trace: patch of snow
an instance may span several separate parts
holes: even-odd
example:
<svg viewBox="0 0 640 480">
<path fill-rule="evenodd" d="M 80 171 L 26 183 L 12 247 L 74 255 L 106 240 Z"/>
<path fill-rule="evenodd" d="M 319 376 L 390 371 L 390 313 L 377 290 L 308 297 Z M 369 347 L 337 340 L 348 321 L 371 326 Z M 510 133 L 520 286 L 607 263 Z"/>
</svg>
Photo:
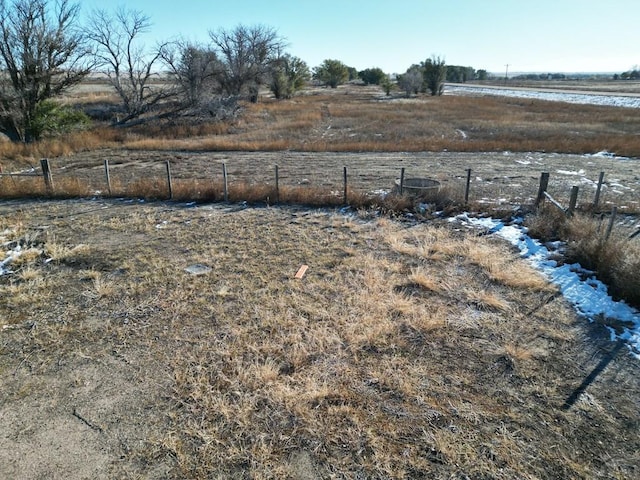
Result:
<svg viewBox="0 0 640 480">
<path fill-rule="evenodd" d="M 519 164 L 526 165 L 530 165 L 531 163 L 531 161 L 527 160 L 516 160 L 515 162 Z"/>
<path fill-rule="evenodd" d="M 626 189 L 631 190 L 631 187 L 628 187 L 616 182 L 612 182 L 614 183 L 610 183 L 609 186 L 614 187 Z"/>
<path fill-rule="evenodd" d="M 383 189 L 378 189 L 370 192 L 371 195 L 380 197 L 380 198 L 384 199 L 390 192 L 389 190 Z"/>
<path fill-rule="evenodd" d="M 12 272 L 9 268 L 9 264 L 19 257 L 22 253 L 22 249 L 20 245 L 17 245 L 14 249 L 8 250 L 5 254 L 5 259 L 0 262 L 0 276 L 12 273 Z"/>
<path fill-rule="evenodd" d="M 574 176 L 579 175 L 583 176 L 585 175 L 585 171 L 582 169 L 581 169 L 578 171 L 558 170 L 556 170 L 556 173 L 563 175 L 569 175 Z"/>
<path fill-rule="evenodd" d="M 594 181 L 586 177 L 582 177 L 580 180 L 580 182 L 587 185 L 591 185 L 595 187 L 597 187 L 597 182 Z M 603 183 L 603 187 L 605 186 Z"/>
<path fill-rule="evenodd" d="M 606 285 L 595 278 L 592 272 L 587 271 L 578 264 L 565 264 L 559 266 L 556 261 L 550 259 L 551 254 L 547 247 L 527 235 L 527 228 L 517 225 L 506 225 L 501 221 L 490 218 L 474 218 L 465 213 L 451 219 L 463 225 L 488 229 L 488 233 L 495 234 L 508 241 L 519 249 L 521 256 L 529 261 L 533 266 L 544 274 L 553 283 L 559 287 L 563 295 L 574 307 L 579 314 L 592 321 L 599 316 L 609 319 L 615 319 L 629 326 L 624 327 L 621 334 L 616 334 L 614 330 L 610 328 L 612 340 L 618 338 L 627 342 L 633 355 L 640 360 L 640 312 L 622 301 L 614 301 L 608 293 Z"/>
<path fill-rule="evenodd" d="M 581 93 L 540 91 L 532 90 L 520 90 L 505 88 L 489 88 L 466 85 L 447 85 L 445 91 L 448 94 L 469 94 L 497 96 L 555 101 L 577 104 L 585 104 L 634 108 L 640 108 L 640 97 Z"/>
<path fill-rule="evenodd" d="M 591 155 L 589 155 L 593 157 L 608 158 L 614 158 L 617 156 L 613 153 L 611 153 L 605 150 L 604 150 L 602 151 L 601 151 Z"/>
</svg>

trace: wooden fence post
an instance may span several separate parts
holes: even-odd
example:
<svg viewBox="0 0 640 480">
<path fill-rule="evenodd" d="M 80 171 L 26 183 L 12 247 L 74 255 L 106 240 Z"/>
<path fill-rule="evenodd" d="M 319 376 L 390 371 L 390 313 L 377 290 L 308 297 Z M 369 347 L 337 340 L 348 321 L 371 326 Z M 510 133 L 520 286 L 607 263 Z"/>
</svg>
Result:
<svg viewBox="0 0 640 480">
<path fill-rule="evenodd" d="M 45 158 L 41 160 L 41 166 L 44 180 L 47 191 L 50 194 L 53 190 L 53 184 L 52 175 L 50 167 L 49 160 Z"/>
<path fill-rule="evenodd" d="M 606 242 L 609 238 L 611 234 L 614 224 L 617 213 L 617 208 L 618 207 L 614 206 L 612 208 L 611 215 L 607 228 L 605 235 L 605 240 Z"/>
<path fill-rule="evenodd" d="M 466 176 L 466 182 L 464 200 L 465 205 L 468 204 L 469 195 L 470 191 L 471 170 L 469 167 L 466 171 L 467 175 Z"/>
<path fill-rule="evenodd" d="M 602 187 L 605 173 L 604 171 L 600 172 L 598 183 L 595 195 L 593 206 L 594 210 L 597 209 L 599 202 Z"/>
<path fill-rule="evenodd" d="M 105 158 L 104 162 L 104 166 L 106 179 L 108 192 L 109 196 L 113 195 L 112 194 L 112 189 L 110 176 L 109 165 L 109 160 Z"/>
<path fill-rule="evenodd" d="M 545 197 L 544 194 L 545 193 L 548 187 L 549 177 L 549 173 L 544 171 L 541 175 L 539 188 L 535 204 L 536 209 Z"/>
<path fill-rule="evenodd" d="M 228 203 L 228 183 L 227 168 L 226 163 L 223 163 L 223 179 L 224 197 L 224 201 Z"/>
<path fill-rule="evenodd" d="M 403 166 L 401 169 L 400 180 L 399 191 L 400 195 L 403 195 L 404 187 L 405 168 Z"/>
<path fill-rule="evenodd" d="M 169 199 L 172 200 L 173 198 L 173 193 L 172 182 L 171 173 L 170 162 L 166 160 L 166 170 L 167 180 Z"/>
<path fill-rule="evenodd" d="M 576 207 L 579 188 L 578 186 L 573 186 L 571 192 L 570 200 L 568 209 L 567 210 L 567 215 L 569 216 L 573 216 L 574 211 Z"/>
<path fill-rule="evenodd" d="M 344 189 L 343 200 L 343 204 L 348 205 L 348 185 L 347 168 L 345 165 L 343 168 L 343 175 Z"/>
<path fill-rule="evenodd" d="M 278 204 L 279 202 L 279 169 L 278 165 L 275 165 L 275 203 Z"/>
</svg>

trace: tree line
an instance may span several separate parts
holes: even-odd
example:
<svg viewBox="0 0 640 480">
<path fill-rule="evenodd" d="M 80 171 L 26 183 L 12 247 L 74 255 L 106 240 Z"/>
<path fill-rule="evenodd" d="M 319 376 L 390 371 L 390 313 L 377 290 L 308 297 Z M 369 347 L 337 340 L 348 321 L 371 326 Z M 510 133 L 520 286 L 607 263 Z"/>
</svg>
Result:
<svg viewBox="0 0 640 480">
<path fill-rule="evenodd" d="M 206 44 L 182 39 L 160 43 L 152 47 L 145 46 L 141 39 L 151 26 L 151 18 L 142 12 L 121 7 L 113 11 L 95 9 L 81 25 L 78 4 L 64 0 L 0 0 L 0 129 L 12 139 L 27 142 L 64 131 L 89 121 L 84 114 L 53 100 L 80 83 L 91 73 L 100 73 L 113 88 L 120 101 L 108 114 L 115 124 L 128 125 L 152 112 L 165 117 L 181 115 L 220 119 L 235 115 L 240 98 L 256 102 L 260 88 L 268 87 L 277 99 L 289 99 L 311 79 L 332 88 L 351 80 L 359 79 L 366 84 L 380 85 L 388 94 L 395 85 L 387 74 L 378 67 L 358 71 L 337 60 L 327 59 L 311 70 L 304 61 L 286 52 L 287 44 L 274 28 L 262 25 L 210 30 Z M 441 95 L 443 81 L 466 81 L 482 75 L 470 67 L 447 67 L 443 59 L 435 56 L 418 65 L 414 65 L 397 78 L 397 85 L 408 94 L 428 91 L 433 95 Z M 172 81 L 159 81 L 159 72 Z"/>
<path fill-rule="evenodd" d="M 636 65 L 633 69 L 623 72 L 620 74 L 614 74 L 613 79 L 616 80 L 639 80 L 640 78 L 640 69 Z"/>
</svg>

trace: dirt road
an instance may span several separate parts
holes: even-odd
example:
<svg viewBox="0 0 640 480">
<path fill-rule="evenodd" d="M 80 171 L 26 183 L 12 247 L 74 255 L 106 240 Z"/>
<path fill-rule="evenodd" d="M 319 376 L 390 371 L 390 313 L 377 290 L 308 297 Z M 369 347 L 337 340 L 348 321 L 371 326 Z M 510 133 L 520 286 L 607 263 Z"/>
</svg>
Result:
<svg viewBox="0 0 640 480">
<path fill-rule="evenodd" d="M 603 153 L 591 155 L 573 155 L 549 153 L 520 153 L 506 152 L 484 153 L 435 152 L 359 153 L 263 152 L 201 152 L 104 150 L 82 153 L 71 157 L 52 160 L 54 176 L 80 177 L 98 191 L 105 188 L 103 160 L 109 159 L 112 178 L 124 182 L 143 177 L 156 176 L 160 178 L 166 175 L 165 162 L 170 161 L 173 176 L 177 178 L 193 178 L 219 180 L 222 176 L 222 163 L 226 164 L 230 182 L 273 183 L 275 175 L 275 165 L 279 165 L 279 177 L 282 185 L 310 185 L 341 189 L 343 180 L 343 166 L 348 167 L 348 179 L 350 187 L 368 192 L 390 190 L 404 167 L 406 177 L 426 177 L 435 178 L 455 192 L 463 191 L 466 178 L 466 169 L 472 169 L 471 200 L 489 203 L 529 203 L 536 195 L 541 172 L 550 172 L 549 192 L 563 201 L 568 201 L 571 186 L 580 186 L 579 203 L 589 203 L 593 200 L 599 173 L 605 171 L 605 182 L 601 199 L 603 205 L 613 205 L 634 210 L 640 209 L 640 177 L 639 160 L 617 157 Z"/>
</svg>

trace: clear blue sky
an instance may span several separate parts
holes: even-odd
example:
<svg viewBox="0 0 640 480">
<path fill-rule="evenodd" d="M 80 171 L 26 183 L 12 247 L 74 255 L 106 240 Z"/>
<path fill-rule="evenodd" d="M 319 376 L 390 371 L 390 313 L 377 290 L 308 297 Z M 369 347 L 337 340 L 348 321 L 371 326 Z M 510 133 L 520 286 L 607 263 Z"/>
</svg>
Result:
<svg viewBox="0 0 640 480">
<path fill-rule="evenodd" d="M 179 37 L 206 42 L 209 30 L 244 25 L 261 24 L 275 28 L 289 44 L 288 51 L 314 67 L 327 58 L 337 59 L 359 70 L 376 66 L 390 73 L 402 73 L 411 65 L 434 55 L 444 56 L 447 64 L 470 66 L 501 74 L 509 63 L 509 72 L 622 72 L 640 64 L 640 43 L 639 39 L 640 0 L 401 0 L 397 1 L 359 0 L 126 0 L 79 0 L 84 15 L 96 8 L 114 10 L 120 5 L 142 11 L 152 18 L 153 26 L 145 41 L 149 43 Z"/>
</svg>

